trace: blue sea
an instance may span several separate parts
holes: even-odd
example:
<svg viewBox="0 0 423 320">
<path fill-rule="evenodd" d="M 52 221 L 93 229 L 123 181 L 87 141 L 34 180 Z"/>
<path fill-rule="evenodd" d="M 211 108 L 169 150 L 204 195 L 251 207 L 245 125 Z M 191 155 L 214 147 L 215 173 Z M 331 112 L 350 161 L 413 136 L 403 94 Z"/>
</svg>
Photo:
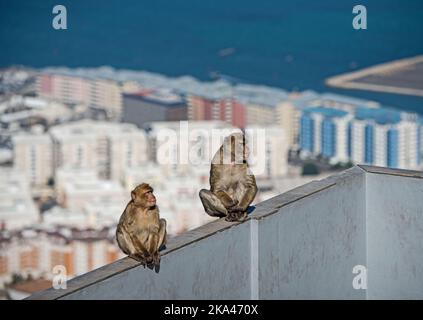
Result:
<svg viewBox="0 0 423 320">
<path fill-rule="evenodd" d="M 203 80 L 211 80 L 211 75 L 218 73 L 230 76 L 242 82 L 275 86 L 290 90 L 306 90 L 329 91 L 374 99 L 388 105 L 423 113 L 423 99 L 405 96 L 341 90 L 325 87 L 324 81 L 327 77 L 376 64 L 423 53 L 423 0 L 382 0 L 378 1 L 322 0 L 274 0 L 268 1 L 236 0 L 232 1 L 204 0 L 141 1 L 137 0 L 86 0 L 82 1 L 0 0 L 0 66 L 21 65 L 36 67 L 52 66 L 91 67 L 107 65 L 119 68 L 151 71 L 172 76 L 191 75 Z M 56 30 L 52 29 L 53 5 L 66 5 L 68 30 Z M 354 30 L 352 26 L 353 15 L 352 9 L 357 3 L 367 7 L 367 30 Z"/>
</svg>

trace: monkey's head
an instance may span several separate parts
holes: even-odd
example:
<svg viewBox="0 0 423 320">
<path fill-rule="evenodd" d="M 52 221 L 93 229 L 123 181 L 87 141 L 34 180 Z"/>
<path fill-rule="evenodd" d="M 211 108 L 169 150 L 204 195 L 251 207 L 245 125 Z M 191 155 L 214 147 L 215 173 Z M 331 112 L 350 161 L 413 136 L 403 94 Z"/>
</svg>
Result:
<svg viewBox="0 0 423 320">
<path fill-rule="evenodd" d="M 143 183 L 139 185 L 131 192 L 131 198 L 135 205 L 140 206 L 146 208 L 154 208 L 156 205 L 156 199 L 153 193 L 153 189 L 150 185 L 146 183 Z"/>
<path fill-rule="evenodd" d="M 225 153 L 230 152 L 230 159 L 231 163 L 245 163 L 248 157 L 249 150 L 246 142 L 245 135 L 241 132 L 236 132 L 226 137 L 223 144 L 224 151 Z"/>
</svg>

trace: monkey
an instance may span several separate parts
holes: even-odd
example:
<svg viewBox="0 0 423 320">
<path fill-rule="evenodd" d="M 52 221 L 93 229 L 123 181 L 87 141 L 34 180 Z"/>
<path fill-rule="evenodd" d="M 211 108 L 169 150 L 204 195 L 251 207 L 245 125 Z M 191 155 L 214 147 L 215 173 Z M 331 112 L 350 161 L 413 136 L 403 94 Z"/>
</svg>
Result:
<svg viewBox="0 0 423 320">
<path fill-rule="evenodd" d="M 257 187 L 255 177 L 249 168 L 247 160 L 248 156 L 248 149 L 246 145 L 244 133 L 238 132 L 230 135 L 225 138 L 223 144 L 213 157 L 211 166 L 209 182 L 210 182 L 210 190 L 203 189 L 198 193 L 207 214 L 214 217 L 225 217 L 225 221 L 243 221 L 247 216 L 247 209 L 254 199 L 258 190 Z"/>
<path fill-rule="evenodd" d="M 130 257 L 140 262 L 144 267 L 147 265 L 154 265 L 158 266 L 160 263 L 160 257 L 159 250 L 166 242 L 166 219 L 160 219 L 158 207 L 156 203 L 156 199 L 153 193 L 153 189 L 148 183 L 142 183 L 135 188 L 131 193 L 131 198 L 120 218 L 116 231 L 116 240 L 121 250 Z"/>
</svg>

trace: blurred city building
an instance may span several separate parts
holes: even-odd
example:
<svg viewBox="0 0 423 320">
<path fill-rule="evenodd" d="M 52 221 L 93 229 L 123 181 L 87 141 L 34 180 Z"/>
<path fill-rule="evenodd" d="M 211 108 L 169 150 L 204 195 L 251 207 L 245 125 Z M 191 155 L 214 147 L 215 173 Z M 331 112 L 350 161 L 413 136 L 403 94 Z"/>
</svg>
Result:
<svg viewBox="0 0 423 320">
<path fill-rule="evenodd" d="M 303 108 L 300 123 L 300 147 L 303 156 L 312 155 L 326 157 L 335 163 L 351 161 L 355 163 L 361 163 L 396 168 L 419 169 L 421 162 L 421 127 L 417 114 L 401 112 L 387 108 L 357 108 L 352 112 L 322 107 Z"/>
<path fill-rule="evenodd" d="M 148 157 L 148 146 L 146 136 L 144 131 L 138 129 L 135 125 L 87 120 L 83 120 L 53 127 L 49 132 L 52 138 L 54 151 L 54 167 L 90 169 L 95 170 L 101 178 L 116 180 L 121 180 L 123 176 L 123 172 L 126 167 L 138 166 L 147 161 Z"/>
<path fill-rule="evenodd" d="M 0 168 L 0 230 L 12 230 L 33 225 L 39 221 L 39 211 L 32 198 L 29 182 L 24 172 L 22 172 L 8 168 Z"/>
<path fill-rule="evenodd" d="M 197 194 L 200 189 L 209 187 L 210 160 L 228 134 L 244 130 L 249 138 L 250 166 L 255 159 L 262 161 L 252 166 L 259 188 L 254 204 L 265 200 L 315 179 L 324 177 L 338 165 L 352 162 L 408 169 L 421 169 L 422 118 L 415 114 L 396 111 L 374 102 L 330 93 L 319 93 L 314 91 L 290 92 L 277 88 L 247 84 L 222 77 L 214 82 L 201 82 L 189 76 L 173 78 L 146 72 L 119 70 L 104 67 L 92 69 L 47 68 L 37 72 L 4 72 L 0 89 L 0 176 L 0 287 L 9 284 L 9 295 L 24 296 L 27 289 L 12 282 L 17 275 L 34 279 L 41 278 L 51 282 L 54 266 L 64 265 L 70 277 L 84 273 L 123 256 L 114 240 L 115 226 L 130 197 L 130 191 L 142 181 L 153 185 L 162 217 L 168 221 L 168 233 L 171 237 L 214 220 L 205 213 Z M 304 175 L 303 165 L 309 161 L 316 166 L 318 175 Z M 107 116 L 102 120 L 103 110 Z"/>
<path fill-rule="evenodd" d="M 123 122 L 136 124 L 141 129 L 146 123 L 154 121 L 172 121 L 187 120 L 187 107 L 183 98 L 179 95 L 167 90 L 144 90 L 136 93 L 126 94 L 123 95 L 123 111 L 122 120 Z"/>
<path fill-rule="evenodd" d="M 246 113 L 245 106 L 240 103 L 232 97 L 226 97 L 215 99 L 208 97 L 192 95 L 191 94 L 187 96 L 188 110 L 188 120 L 204 121 L 208 120 L 210 121 L 215 120 L 219 120 L 240 128 L 244 128 L 246 124 Z"/>
<path fill-rule="evenodd" d="M 118 181 L 122 179 L 125 167 L 138 166 L 147 161 L 148 157 L 148 144 L 145 133 L 131 124 L 125 124 L 85 120 L 53 126 L 46 134 L 33 134 L 25 133 L 14 136 L 14 165 L 16 169 L 23 172 L 27 175 L 34 186 L 47 184 L 54 176 L 57 169 L 62 168 L 88 169 L 93 170 L 102 178 L 113 179 Z"/>
<path fill-rule="evenodd" d="M 65 121 L 70 119 L 72 114 L 71 109 L 62 103 L 38 97 L 31 97 L 19 95 L 12 95 L 11 97 L 0 103 L 0 122 L 2 127 L 11 129 L 12 130 L 15 128 L 24 129 L 34 124 L 42 125 L 46 127 L 55 123 Z"/>
<path fill-rule="evenodd" d="M 122 106 L 121 87 L 117 82 L 107 79 L 72 76 L 67 74 L 43 72 L 38 75 L 36 85 L 36 91 L 39 96 L 52 99 L 69 104 L 83 104 L 105 110 L 110 119 L 119 119 L 122 111 Z"/>
<path fill-rule="evenodd" d="M 262 149 L 255 145 L 254 146 L 254 141 L 249 141 L 250 145 L 249 149 L 251 154 L 250 158 L 255 160 L 250 164 L 251 168 L 257 179 L 262 179 L 269 180 L 275 178 L 280 178 L 285 177 L 288 173 L 288 146 L 286 142 L 286 138 L 285 131 L 278 126 L 274 125 L 266 127 L 256 126 L 253 125 L 246 128 L 247 133 L 250 130 L 254 131 L 263 130 L 264 145 Z M 255 144 L 258 144 L 263 142 L 258 140 Z M 265 154 L 261 154 L 261 150 L 263 150 Z M 255 171 L 255 167 L 260 169 Z M 254 163 L 257 161 L 262 163 Z"/>
<path fill-rule="evenodd" d="M 38 279 L 29 279 L 18 282 L 17 283 L 8 285 L 6 289 L 7 298 L 11 300 L 20 300 L 24 299 L 34 293 L 38 291 L 44 290 L 51 287 L 53 281 L 40 278 Z"/>
<path fill-rule="evenodd" d="M 0 288 L 13 281 L 13 275 L 19 275 L 24 278 L 31 277 L 35 279 L 41 277 L 51 281 L 57 267 L 64 266 L 68 279 L 83 274 L 91 270 L 112 262 L 123 255 L 114 243 L 114 228 L 105 228 L 97 230 L 91 229 L 80 229 L 60 226 L 45 228 L 35 227 L 16 230 L 0 230 Z"/>
<path fill-rule="evenodd" d="M 50 136 L 47 134 L 41 133 L 37 134 L 25 133 L 14 135 L 13 138 L 13 164 L 15 169 L 23 174 L 28 178 L 31 185 L 35 187 L 40 186 L 47 185 L 52 177 L 54 168 L 53 165 L 53 151 L 52 147 L 53 145 Z"/>
</svg>

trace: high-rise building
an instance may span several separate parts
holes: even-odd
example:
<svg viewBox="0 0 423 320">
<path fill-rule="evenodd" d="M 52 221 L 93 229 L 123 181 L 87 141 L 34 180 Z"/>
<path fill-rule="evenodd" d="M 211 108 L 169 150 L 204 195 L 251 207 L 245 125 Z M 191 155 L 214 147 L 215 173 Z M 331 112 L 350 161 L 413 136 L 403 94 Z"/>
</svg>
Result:
<svg viewBox="0 0 423 320">
<path fill-rule="evenodd" d="M 270 105 L 249 103 L 245 104 L 246 116 L 246 122 L 247 126 L 255 125 L 262 126 L 269 126 L 275 124 L 275 107 Z"/>
<path fill-rule="evenodd" d="M 239 128 L 244 128 L 246 124 L 246 113 L 245 106 L 233 98 L 227 97 L 216 99 L 212 99 L 200 96 L 189 95 L 187 96 L 188 112 L 188 119 L 197 121 L 212 120 L 220 120 Z"/>
<path fill-rule="evenodd" d="M 418 169 L 421 157 L 420 152 L 419 125 L 417 115 L 388 109 L 377 109 L 357 108 L 354 121 L 351 122 L 352 132 L 352 161 L 359 163 L 363 163 L 397 168 Z"/>
<path fill-rule="evenodd" d="M 257 179 L 266 179 L 279 178 L 285 176 L 288 172 L 288 151 L 289 147 L 286 141 L 286 137 L 284 129 L 283 129 L 275 125 L 269 127 L 253 126 L 246 127 L 247 136 L 251 129 L 254 136 L 254 131 L 258 132 L 256 141 L 249 141 L 249 148 L 251 155 L 250 162 L 250 166 Z M 258 141 L 262 137 L 258 134 L 259 130 L 263 130 L 263 135 L 264 141 Z M 263 143 L 263 150 L 257 145 Z M 263 163 L 255 163 L 256 161 Z"/>
<path fill-rule="evenodd" d="M 33 224 L 39 222 L 39 211 L 34 202 L 31 195 L 30 185 L 23 172 L 17 170 L 6 168 L 0 168 L 0 229 L 6 229 L 10 230 L 22 228 Z"/>
<path fill-rule="evenodd" d="M 100 122 L 87 120 L 59 125 L 51 128 L 49 132 L 52 138 L 54 153 L 54 168 L 60 168 L 91 169 L 97 172 L 100 178 L 116 180 L 120 181 L 123 177 L 124 169 L 128 167 L 136 167 L 142 164 L 148 160 L 148 143 L 145 133 L 132 124 L 128 124 L 104 122 Z"/>
<path fill-rule="evenodd" d="M 137 167 L 149 160 L 148 143 L 145 131 L 138 129 L 135 125 L 87 120 L 80 121 L 63 124 L 51 127 L 47 134 L 24 134 L 15 136 L 13 140 L 14 150 L 14 165 L 16 169 L 24 173 L 29 179 L 33 186 L 40 186 L 48 184 L 58 168 L 73 169 L 85 169 L 95 171 L 100 178 L 121 181 L 126 167 Z"/>
<path fill-rule="evenodd" d="M 347 112 L 340 110 L 318 107 L 313 108 L 304 109 L 300 118 L 300 128 L 299 143 L 303 154 L 308 155 L 320 155 L 338 162 L 343 162 L 348 161 L 348 123 L 351 117 Z"/>
<path fill-rule="evenodd" d="M 295 148 L 298 144 L 298 140 L 300 125 L 300 120 L 301 114 L 300 110 L 296 107 L 292 101 L 287 101 L 279 103 L 276 107 L 276 123 L 284 130 L 286 138 L 286 142 L 289 149 Z"/>
<path fill-rule="evenodd" d="M 385 108 L 370 108 L 356 107 L 353 112 L 324 108 L 303 108 L 300 120 L 300 147 L 304 155 L 321 155 L 335 162 L 345 162 L 350 160 L 355 163 L 392 167 L 393 168 L 418 169 L 421 162 L 421 130 L 417 115 Z"/>
<path fill-rule="evenodd" d="M 121 90 L 120 86 L 117 82 L 107 79 L 83 77 L 58 73 L 40 73 L 37 78 L 36 90 L 39 96 L 57 100 L 64 103 L 73 104 L 83 104 L 105 110 L 108 116 L 112 119 L 119 119 L 121 114 L 122 104 Z"/>
<path fill-rule="evenodd" d="M 29 180 L 32 186 L 40 186 L 48 184 L 53 175 L 53 161 L 52 144 L 50 136 L 47 134 L 30 134 L 24 133 L 26 134 L 20 134 L 13 136 L 13 158 L 14 168 L 25 175 Z"/>
<path fill-rule="evenodd" d="M 245 106 L 246 112 L 246 125 L 251 126 L 255 125 L 260 126 L 270 126 L 276 124 L 277 117 L 276 116 L 276 106 L 281 102 L 286 100 L 288 96 L 287 92 L 281 89 L 264 86 L 251 85 L 245 84 L 239 84 L 234 87 L 234 92 L 236 99 Z"/>
</svg>

